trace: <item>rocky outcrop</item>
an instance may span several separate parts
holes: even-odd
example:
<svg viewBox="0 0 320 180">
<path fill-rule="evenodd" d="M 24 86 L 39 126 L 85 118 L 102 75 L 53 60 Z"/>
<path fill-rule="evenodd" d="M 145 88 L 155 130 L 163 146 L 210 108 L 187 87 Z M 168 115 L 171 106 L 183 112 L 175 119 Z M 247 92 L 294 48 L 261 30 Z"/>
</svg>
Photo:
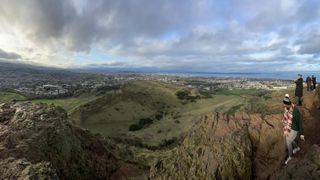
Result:
<svg viewBox="0 0 320 180">
<path fill-rule="evenodd" d="M 46 162 L 42 162 L 34 164 L 31 163 L 24 159 L 19 159 L 9 158 L 0 161 L 0 178 L 3 179 L 33 179 L 46 179 L 55 180 L 59 179 L 55 169 L 53 169 L 50 163 Z"/>
<path fill-rule="evenodd" d="M 67 115 L 65 111 L 58 107 L 42 105 L 34 105 L 30 103 L 18 103 L 14 104 L 0 104 L 0 179 L 26 179 L 34 177 L 48 179 L 110 179 L 111 175 L 118 167 L 117 162 L 111 153 L 107 150 L 102 142 L 96 137 L 85 131 L 73 126 L 67 122 Z"/>
<path fill-rule="evenodd" d="M 186 138 L 181 146 L 168 153 L 166 157 L 157 160 L 151 168 L 150 174 L 150 178 L 155 179 L 183 179 L 187 177 L 190 179 L 251 179 L 255 178 L 262 179 L 268 178 L 277 170 L 285 156 L 285 152 L 284 139 L 282 135 L 281 116 L 278 115 L 268 116 L 262 119 L 260 115 L 249 115 L 245 113 L 237 113 L 233 116 L 224 116 L 218 113 L 204 116 L 201 120 L 197 122 Z"/>
<path fill-rule="evenodd" d="M 320 164 L 320 148 L 318 145 L 314 145 L 310 147 L 310 148 L 302 159 L 300 158 L 295 158 L 292 160 L 290 162 L 285 168 L 281 169 L 279 173 L 275 173 L 277 174 L 271 179 L 293 179 L 302 180 L 306 179 L 311 180 L 316 180 L 320 179 L 320 170 L 319 172 Z"/>
</svg>

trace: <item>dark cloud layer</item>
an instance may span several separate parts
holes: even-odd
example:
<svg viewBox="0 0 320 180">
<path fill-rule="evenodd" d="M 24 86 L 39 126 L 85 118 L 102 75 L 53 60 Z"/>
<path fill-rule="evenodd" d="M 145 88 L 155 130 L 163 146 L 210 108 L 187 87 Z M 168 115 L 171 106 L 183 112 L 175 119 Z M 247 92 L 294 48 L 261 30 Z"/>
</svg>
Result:
<svg viewBox="0 0 320 180">
<path fill-rule="evenodd" d="M 0 3 L 6 5 L 0 7 L 0 14 L 2 19 L 8 23 L 16 26 L 20 29 L 26 30 L 26 34 L 29 38 L 38 43 L 48 43 L 51 45 L 56 43 L 51 41 L 58 41 L 59 46 L 62 45 L 71 50 L 88 50 L 94 43 L 105 40 L 106 46 L 109 43 L 122 43 L 128 41 L 137 36 L 148 36 L 152 37 L 161 35 L 168 30 L 174 29 L 192 22 L 192 12 L 194 7 L 190 6 L 190 1 L 184 3 L 180 3 L 170 0 L 158 1 L 140 0 L 142 1 L 128 0 L 87 1 L 86 6 L 78 13 L 71 1 L 59 0 L 35 0 L 25 1 L 21 0 L 3 1 Z"/>
<path fill-rule="evenodd" d="M 1 49 L 0 50 L 0 59 L 12 60 L 17 59 L 21 59 L 21 56 L 18 54 L 11 52 L 7 52 Z"/>
<path fill-rule="evenodd" d="M 120 64 L 158 66 L 169 68 L 184 68 L 218 70 L 222 67 L 227 70 L 242 69 L 255 70 L 257 66 L 264 71 L 276 66 L 280 69 L 301 62 L 308 63 L 320 57 L 320 35 L 319 31 L 320 23 L 320 3 L 316 0 L 272 0 L 268 1 L 246 0 L 241 1 L 235 0 L 226 1 L 218 0 L 200 0 L 196 1 L 164 0 L 159 1 L 141 0 L 75 0 L 71 1 L 63 0 L 0 0 L 0 24 L 21 33 L 24 37 L 36 45 L 47 47 L 57 53 L 63 51 L 79 53 L 84 52 L 88 53 L 97 48 L 103 51 L 108 55 L 118 56 L 131 60 Z"/>
</svg>

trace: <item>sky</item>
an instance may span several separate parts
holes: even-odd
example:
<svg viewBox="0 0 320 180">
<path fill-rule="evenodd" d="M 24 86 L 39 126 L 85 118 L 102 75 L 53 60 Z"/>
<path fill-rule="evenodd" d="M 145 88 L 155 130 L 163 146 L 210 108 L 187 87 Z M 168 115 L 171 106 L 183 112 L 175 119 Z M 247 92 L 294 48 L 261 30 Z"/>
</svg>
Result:
<svg viewBox="0 0 320 180">
<path fill-rule="evenodd" d="M 285 71 L 320 71 L 320 1 L 316 0 L 175 0 L 12 0 L 0 0 L 0 60 L 12 62 L 27 63 L 67 68 L 74 67 L 140 68 L 153 68 L 165 70 L 175 70 L 203 72 L 262 72 Z"/>
</svg>

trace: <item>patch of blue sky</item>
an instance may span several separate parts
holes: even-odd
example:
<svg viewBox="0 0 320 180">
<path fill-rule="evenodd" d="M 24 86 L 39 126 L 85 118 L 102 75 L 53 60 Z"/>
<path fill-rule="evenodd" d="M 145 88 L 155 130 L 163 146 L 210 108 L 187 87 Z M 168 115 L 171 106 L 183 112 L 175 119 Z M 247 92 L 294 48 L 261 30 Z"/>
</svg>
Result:
<svg viewBox="0 0 320 180">
<path fill-rule="evenodd" d="M 119 61 L 123 61 L 124 59 L 124 57 L 117 56 L 109 54 L 108 54 L 104 51 L 99 50 L 95 49 L 93 49 L 88 53 L 79 53 L 76 55 L 76 59 L 77 61 L 82 63 L 83 64 L 101 64 L 111 62 Z"/>
<path fill-rule="evenodd" d="M 178 30 L 174 30 L 172 31 L 168 31 L 162 34 L 160 38 L 163 40 L 167 40 L 170 41 L 179 39 L 182 35 L 183 37 L 183 33 L 184 35 L 185 33 Z"/>
</svg>

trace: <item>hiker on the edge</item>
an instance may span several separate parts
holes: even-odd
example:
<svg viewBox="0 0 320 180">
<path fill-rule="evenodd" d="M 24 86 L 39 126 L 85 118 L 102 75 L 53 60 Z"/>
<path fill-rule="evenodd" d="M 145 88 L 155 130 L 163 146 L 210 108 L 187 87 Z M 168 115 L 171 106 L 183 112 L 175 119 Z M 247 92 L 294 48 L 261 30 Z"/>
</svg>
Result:
<svg viewBox="0 0 320 180">
<path fill-rule="evenodd" d="M 312 81 L 312 85 L 314 87 L 312 87 L 314 91 L 316 88 L 316 83 L 317 85 L 316 78 L 316 77 L 312 75 L 312 79 L 311 77 Z"/>
<path fill-rule="evenodd" d="M 284 107 L 283 122 L 284 126 L 283 131 L 284 129 L 284 135 L 286 139 L 286 141 L 288 152 L 288 157 L 284 164 L 287 164 L 292 158 L 293 154 L 297 153 L 300 149 L 294 141 L 299 132 L 300 133 L 300 137 L 304 142 L 305 138 L 304 140 L 302 121 L 299 110 L 291 101 L 288 94 L 287 93 L 283 100 Z"/>
<path fill-rule="evenodd" d="M 302 75 L 300 74 L 298 74 L 298 76 L 296 80 L 295 81 L 296 86 L 295 91 L 295 95 L 297 99 L 297 102 L 296 102 L 298 106 L 301 106 L 302 104 L 303 88 L 303 82 Z"/>
<path fill-rule="evenodd" d="M 312 83 L 311 85 L 312 80 L 311 80 L 310 76 L 307 76 L 306 80 L 307 86 L 307 91 L 311 91 L 311 87 Z"/>
</svg>

